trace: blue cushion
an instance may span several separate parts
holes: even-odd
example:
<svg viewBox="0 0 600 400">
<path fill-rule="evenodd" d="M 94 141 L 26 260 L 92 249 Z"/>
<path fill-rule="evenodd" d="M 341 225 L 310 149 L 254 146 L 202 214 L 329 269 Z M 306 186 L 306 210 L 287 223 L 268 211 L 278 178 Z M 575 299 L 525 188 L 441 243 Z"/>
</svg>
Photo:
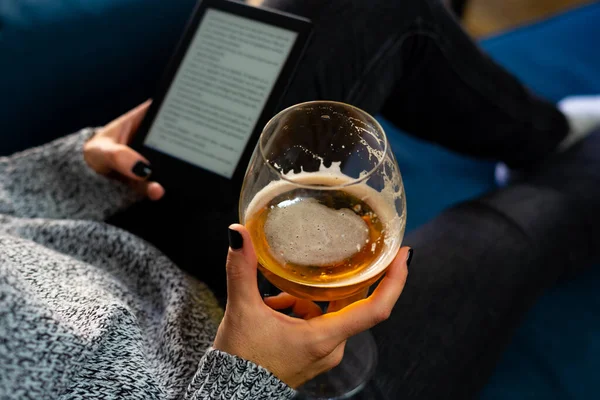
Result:
<svg viewBox="0 0 600 400">
<path fill-rule="evenodd" d="M 600 367 L 600 268 L 596 267 L 576 279 L 560 284 L 544 296 L 528 314 L 490 382 L 481 395 L 481 400 L 512 399 L 600 399 L 600 382 L 598 378 Z M 600 53 L 597 49 L 600 36 L 600 3 L 596 3 L 543 22 L 482 41 L 482 46 L 494 58 L 519 77 L 534 91 L 552 100 L 557 100 L 570 94 L 600 93 Z M 419 226 L 448 206 L 478 195 L 494 187 L 493 168 L 489 163 L 477 162 L 407 136 L 383 121 L 398 159 L 406 186 L 409 229 Z"/>
</svg>

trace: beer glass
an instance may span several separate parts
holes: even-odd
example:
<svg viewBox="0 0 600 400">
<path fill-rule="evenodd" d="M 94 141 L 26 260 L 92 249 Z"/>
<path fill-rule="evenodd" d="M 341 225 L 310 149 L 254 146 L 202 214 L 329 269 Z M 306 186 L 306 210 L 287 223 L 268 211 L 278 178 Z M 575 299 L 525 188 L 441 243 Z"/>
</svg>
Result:
<svg viewBox="0 0 600 400">
<path fill-rule="evenodd" d="M 399 169 L 382 127 L 371 115 L 355 107 L 333 101 L 314 101 L 293 106 L 281 112 L 268 122 L 263 131 L 246 172 L 239 205 L 240 219 L 249 231 L 259 262 L 258 268 L 265 278 L 281 290 L 302 299 L 332 302 L 337 308 L 365 297 L 370 287 L 382 277 L 400 247 L 405 228 L 406 208 L 403 185 Z M 376 364 L 376 347 L 368 332 L 348 341 L 344 359 L 339 366 L 308 383 L 299 391 L 309 398 L 345 398 L 361 389 L 372 374 Z"/>
</svg>

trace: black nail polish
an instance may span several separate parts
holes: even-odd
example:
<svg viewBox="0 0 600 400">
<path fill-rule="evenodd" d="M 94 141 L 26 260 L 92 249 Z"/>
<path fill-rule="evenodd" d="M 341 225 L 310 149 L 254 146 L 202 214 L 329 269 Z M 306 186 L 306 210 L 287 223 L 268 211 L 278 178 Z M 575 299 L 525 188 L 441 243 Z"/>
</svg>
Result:
<svg viewBox="0 0 600 400">
<path fill-rule="evenodd" d="M 146 178 L 150 176 L 152 172 L 150 165 L 147 164 L 142 161 L 138 161 L 134 166 L 131 171 L 137 176 L 141 178 Z"/>
<path fill-rule="evenodd" d="M 407 268 L 409 267 L 413 257 L 413 250 L 412 248 L 408 250 L 408 255 L 406 263 L 407 264 Z"/>
<path fill-rule="evenodd" d="M 232 229 L 229 229 L 228 234 L 230 247 L 234 250 L 238 250 L 242 248 L 243 246 L 243 238 L 241 234 L 237 231 Z"/>
</svg>

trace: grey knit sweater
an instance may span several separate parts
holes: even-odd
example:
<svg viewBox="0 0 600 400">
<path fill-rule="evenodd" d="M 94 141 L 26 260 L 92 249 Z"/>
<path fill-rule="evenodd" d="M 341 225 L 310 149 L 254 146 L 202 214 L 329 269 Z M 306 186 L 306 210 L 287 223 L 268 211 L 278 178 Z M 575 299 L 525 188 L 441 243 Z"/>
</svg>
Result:
<svg viewBox="0 0 600 400">
<path fill-rule="evenodd" d="M 91 130 L 85 130 L 44 146 L 5 158 L 0 158 L 0 399 L 289 399 L 295 392 L 263 368 L 247 361 L 210 348 L 223 313 L 207 287 L 187 276 L 159 251 L 136 236 L 102 222 L 105 218 L 135 201 L 135 195 L 124 185 L 95 174 L 83 160 L 83 143 L 91 136 Z"/>
</svg>

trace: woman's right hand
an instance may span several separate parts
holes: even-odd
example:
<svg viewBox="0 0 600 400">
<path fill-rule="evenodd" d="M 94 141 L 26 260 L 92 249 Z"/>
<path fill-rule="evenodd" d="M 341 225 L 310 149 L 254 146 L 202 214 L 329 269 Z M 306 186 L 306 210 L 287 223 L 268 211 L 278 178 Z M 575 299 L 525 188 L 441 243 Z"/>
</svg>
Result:
<svg viewBox="0 0 600 400">
<path fill-rule="evenodd" d="M 227 260 L 227 273 L 228 295 L 226 310 L 214 343 L 214 348 L 253 362 L 264 367 L 294 389 L 314 377 L 338 365 L 343 356 L 345 343 L 347 339 L 387 319 L 402 291 L 407 277 L 407 261 L 410 250 L 405 247 L 401 249 L 387 271 L 385 277 L 370 297 L 356 302 L 338 311 L 321 315 L 319 307 L 311 302 L 296 299 L 286 294 L 262 300 L 257 285 L 257 260 L 248 231 L 242 225 L 232 225 L 230 235 L 232 239 Z M 293 318 L 280 313 L 274 309 L 290 308 L 302 318 Z"/>
</svg>

